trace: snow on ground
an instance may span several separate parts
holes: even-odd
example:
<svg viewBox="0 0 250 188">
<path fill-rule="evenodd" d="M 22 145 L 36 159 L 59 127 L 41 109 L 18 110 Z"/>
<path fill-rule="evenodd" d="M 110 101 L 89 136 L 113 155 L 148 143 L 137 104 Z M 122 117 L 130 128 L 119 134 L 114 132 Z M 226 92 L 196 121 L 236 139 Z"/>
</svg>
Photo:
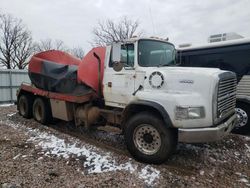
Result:
<svg viewBox="0 0 250 188">
<path fill-rule="evenodd" d="M 13 103 L 3 103 L 5 104 L 0 104 L 0 107 L 8 107 L 14 105 Z"/>
<path fill-rule="evenodd" d="M 244 136 L 243 137 L 246 141 L 250 141 L 250 137 Z"/>
<path fill-rule="evenodd" d="M 43 132 L 38 129 L 33 129 L 29 128 L 24 125 L 15 123 L 9 120 L 0 122 L 10 126 L 16 129 L 24 129 L 27 134 L 30 138 L 26 141 L 34 143 L 36 147 L 40 147 L 44 151 L 46 156 L 54 156 L 66 158 L 66 159 L 73 155 L 78 156 L 76 157 L 85 156 L 86 160 L 84 163 L 84 167 L 88 173 L 99 173 L 115 171 L 119 170 L 123 170 L 127 171 L 132 174 L 135 174 L 141 179 L 148 185 L 152 185 L 156 183 L 160 176 L 160 171 L 149 165 L 145 166 L 144 168 L 140 169 L 136 163 L 137 162 L 133 162 L 131 158 L 125 163 L 118 163 L 113 153 L 104 151 L 92 145 L 86 143 L 76 138 L 70 137 L 69 142 L 66 143 L 65 140 L 56 136 L 51 133 Z M 9 117 L 15 114 L 8 114 Z"/>
<path fill-rule="evenodd" d="M 158 170 L 156 170 L 152 167 L 148 165 L 142 169 L 140 175 L 139 173 L 139 178 L 144 179 L 145 183 L 150 184 L 148 185 L 152 184 L 153 181 L 159 177 L 160 173 Z"/>
<path fill-rule="evenodd" d="M 244 183 L 248 183 L 248 180 L 245 178 L 241 178 L 239 181 Z"/>
<path fill-rule="evenodd" d="M 15 113 L 7 114 L 8 117 L 12 117 L 13 115 L 17 114 L 16 111 Z"/>
</svg>

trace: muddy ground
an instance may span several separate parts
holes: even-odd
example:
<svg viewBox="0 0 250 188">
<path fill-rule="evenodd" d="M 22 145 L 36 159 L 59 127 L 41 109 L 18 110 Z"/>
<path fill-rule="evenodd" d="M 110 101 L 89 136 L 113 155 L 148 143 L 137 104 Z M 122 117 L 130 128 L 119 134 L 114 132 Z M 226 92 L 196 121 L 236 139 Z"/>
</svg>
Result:
<svg viewBox="0 0 250 188">
<path fill-rule="evenodd" d="M 110 132 L 105 129 L 96 131 L 89 132 L 81 128 L 76 128 L 71 124 L 59 121 L 49 126 L 40 125 L 32 119 L 27 120 L 19 116 L 16 110 L 16 106 L 10 106 L 0 107 L 0 187 L 85 187 L 250 187 L 250 137 L 238 135 L 231 135 L 219 142 L 208 144 L 179 144 L 175 154 L 165 163 L 161 165 L 150 165 L 137 162 L 129 154 L 124 143 L 124 139 L 120 132 L 114 129 Z"/>
</svg>

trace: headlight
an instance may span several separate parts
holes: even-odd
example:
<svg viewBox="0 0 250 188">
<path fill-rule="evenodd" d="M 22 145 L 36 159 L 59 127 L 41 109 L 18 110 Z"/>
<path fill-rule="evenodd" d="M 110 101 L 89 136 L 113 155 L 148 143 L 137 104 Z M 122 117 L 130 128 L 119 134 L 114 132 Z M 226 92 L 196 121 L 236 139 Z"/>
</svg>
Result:
<svg viewBox="0 0 250 188">
<path fill-rule="evenodd" d="M 188 119 L 197 119 L 204 118 L 205 116 L 205 112 L 204 107 L 200 106 L 202 107 L 186 107 L 178 106 L 176 107 L 175 116 L 177 120 Z"/>
</svg>

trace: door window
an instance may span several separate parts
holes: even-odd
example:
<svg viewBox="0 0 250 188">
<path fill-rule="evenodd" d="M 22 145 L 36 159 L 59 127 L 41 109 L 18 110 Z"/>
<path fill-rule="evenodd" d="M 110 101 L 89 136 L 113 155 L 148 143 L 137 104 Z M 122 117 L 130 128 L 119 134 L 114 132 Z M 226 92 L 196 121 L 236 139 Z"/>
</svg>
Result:
<svg viewBox="0 0 250 188">
<path fill-rule="evenodd" d="M 124 67 L 134 67 L 134 55 L 135 57 L 134 50 L 134 44 L 124 44 L 126 45 L 122 45 L 121 48 L 121 62 L 124 63 Z M 112 67 L 113 61 L 112 63 L 112 58 L 110 58 L 109 67 Z"/>
</svg>

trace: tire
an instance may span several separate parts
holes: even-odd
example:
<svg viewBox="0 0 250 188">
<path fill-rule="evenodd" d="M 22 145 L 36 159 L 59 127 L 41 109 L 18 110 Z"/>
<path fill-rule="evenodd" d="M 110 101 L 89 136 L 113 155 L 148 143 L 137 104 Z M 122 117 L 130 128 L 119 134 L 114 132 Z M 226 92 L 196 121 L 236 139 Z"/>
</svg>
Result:
<svg viewBox="0 0 250 188">
<path fill-rule="evenodd" d="M 164 123 L 162 119 L 155 115 L 153 115 L 147 112 L 142 112 L 133 116 L 127 123 L 124 132 L 125 139 L 127 147 L 132 156 L 137 160 L 142 162 L 156 164 L 160 164 L 167 160 L 176 148 L 178 139 L 178 129 L 169 129 Z"/>
<path fill-rule="evenodd" d="M 238 122 L 233 130 L 234 133 L 245 134 L 246 134 L 250 133 L 250 109 L 249 104 L 242 102 L 237 102 L 236 107 L 236 113 L 238 118 Z"/>
<path fill-rule="evenodd" d="M 32 106 L 33 100 L 27 95 L 23 94 L 19 97 L 17 105 L 18 111 L 21 116 L 25 118 L 29 118 L 28 119 L 32 117 Z"/>
<path fill-rule="evenodd" d="M 33 104 L 33 116 L 36 121 L 43 124 L 47 124 L 51 122 L 52 118 L 51 109 L 49 102 L 45 99 L 40 98 L 36 98 Z"/>
</svg>

